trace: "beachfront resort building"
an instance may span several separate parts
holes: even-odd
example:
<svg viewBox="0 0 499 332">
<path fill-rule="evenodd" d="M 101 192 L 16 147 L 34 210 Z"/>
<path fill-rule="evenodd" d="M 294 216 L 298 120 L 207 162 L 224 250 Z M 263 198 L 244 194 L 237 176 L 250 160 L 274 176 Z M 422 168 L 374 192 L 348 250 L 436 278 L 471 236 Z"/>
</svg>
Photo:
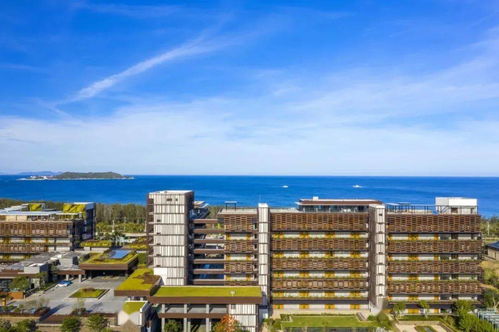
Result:
<svg viewBox="0 0 499 332">
<path fill-rule="evenodd" d="M 209 215 L 205 205 L 194 200 L 194 191 L 157 191 L 149 194 L 147 200 L 147 229 L 149 244 L 149 262 L 152 274 L 158 277 L 160 286 L 149 293 L 151 302 L 159 307 L 159 316 L 164 324 L 165 319 L 182 319 L 186 328 L 192 320 L 205 320 L 207 327 L 225 314 L 230 314 L 250 331 L 256 331 L 262 318 L 283 313 L 303 312 L 322 313 L 340 311 L 363 311 L 375 313 L 399 301 L 407 304 L 406 312 L 419 313 L 422 299 L 430 305 L 430 313 L 447 312 L 454 300 L 463 299 L 477 301 L 481 293 L 479 281 L 480 277 L 481 242 L 480 225 L 476 199 L 456 198 L 436 198 L 436 205 L 389 204 L 369 199 L 300 199 L 294 208 L 274 208 L 262 202 L 255 207 L 238 207 L 236 202 L 229 202 L 214 215 Z M 145 300 L 147 296 L 135 296 L 130 294 L 132 300 Z"/>
<path fill-rule="evenodd" d="M 44 203 L 29 203 L 11 207 L 0 210 L 0 261 L 7 262 L 24 259 L 36 254 L 47 252 L 65 252 L 74 250 L 83 241 L 93 237 L 95 226 L 95 203 L 81 202 L 65 203 L 61 210 L 47 209 Z"/>
</svg>

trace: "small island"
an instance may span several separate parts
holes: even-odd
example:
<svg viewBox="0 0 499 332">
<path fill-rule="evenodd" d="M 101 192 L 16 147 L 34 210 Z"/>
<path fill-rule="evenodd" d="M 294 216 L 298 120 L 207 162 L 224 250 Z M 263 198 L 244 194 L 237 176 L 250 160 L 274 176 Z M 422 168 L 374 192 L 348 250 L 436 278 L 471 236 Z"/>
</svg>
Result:
<svg viewBox="0 0 499 332">
<path fill-rule="evenodd" d="M 18 179 L 21 180 L 105 180 L 114 179 L 119 180 L 130 179 L 134 178 L 130 176 L 126 176 L 113 172 L 64 172 L 57 175 L 48 176 L 42 175 L 34 175 L 27 177 Z"/>
</svg>

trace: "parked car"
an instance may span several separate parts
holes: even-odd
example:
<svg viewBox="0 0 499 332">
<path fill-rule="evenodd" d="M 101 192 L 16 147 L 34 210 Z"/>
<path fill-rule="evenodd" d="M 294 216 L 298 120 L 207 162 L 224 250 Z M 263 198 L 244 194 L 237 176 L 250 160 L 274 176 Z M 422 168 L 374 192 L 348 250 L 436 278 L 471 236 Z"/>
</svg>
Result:
<svg viewBox="0 0 499 332">
<path fill-rule="evenodd" d="M 72 282 L 67 280 L 63 280 L 63 281 L 58 282 L 56 286 L 59 287 L 67 287 L 71 285 L 72 283 Z"/>
</svg>

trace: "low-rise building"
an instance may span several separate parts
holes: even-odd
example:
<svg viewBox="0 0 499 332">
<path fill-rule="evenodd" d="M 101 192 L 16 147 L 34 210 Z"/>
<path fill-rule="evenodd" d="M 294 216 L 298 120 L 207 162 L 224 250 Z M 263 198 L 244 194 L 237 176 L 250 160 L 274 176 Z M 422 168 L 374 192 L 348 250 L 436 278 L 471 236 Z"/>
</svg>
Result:
<svg viewBox="0 0 499 332">
<path fill-rule="evenodd" d="M 499 241 L 495 241 L 497 242 L 489 243 L 486 245 L 487 255 L 490 258 L 494 260 L 499 260 Z"/>
<path fill-rule="evenodd" d="M 8 261 L 24 259 L 32 255 L 47 252 L 58 252 L 71 251 L 78 247 L 82 241 L 93 238 L 95 226 L 95 203 L 81 202 L 74 203 L 65 203 L 61 211 L 46 209 L 44 203 L 28 203 L 0 210 L 0 261 Z"/>
</svg>

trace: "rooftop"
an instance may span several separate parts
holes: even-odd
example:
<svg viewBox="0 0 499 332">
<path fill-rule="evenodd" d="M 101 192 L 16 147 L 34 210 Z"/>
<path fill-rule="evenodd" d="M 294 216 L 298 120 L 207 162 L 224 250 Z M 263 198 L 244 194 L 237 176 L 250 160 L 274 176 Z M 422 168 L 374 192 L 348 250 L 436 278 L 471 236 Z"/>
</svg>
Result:
<svg viewBox="0 0 499 332">
<path fill-rule="evenodd" d="M 218 212 L 218 214 L 257 214 L 257 208 L 245 207 L 225 207 Z"/>
<path fill-rule="evenodd" d="M 145 301 L 128 301 L 123 304 L 123 311 L 130 315 L 136 312 L 139 312 L 142 307 L 148 302 Z"/>
<path fill-rule="evenodd" d="M 260 287 L 256 286 L 207 286 L 209 287 L 201 286 L 161 286 L 153 296 L 160 297 L 230 297 L 262 297 Z"/>
<path fill-rule="evenodd" d="M 23 204 L 0 209 L 0 215 L 7 216 L 23 216 L 32 217 L 69 216 L 77 216 L 84 212 L 88 208 L 93 208 L 94 203 L 88 202 L 77 202 L 73 203 L 64 203 L 63 210 L 45 209 L 45 203 L 27 203 Z"/>
<path fill-rule="evenodd" d="M 91 257 L 81 264 L 125 264 L 130 262 L 137 257 L 136 251 L 127 250 L 123 250 L 128 252 L 124 255 L 118 255 L 114 255 L 114 251 L 107 251 L 103 253 L 96 254 L 89 256 Z"/>
<path fill-rule="evenodd" d="M 160 277 L 153 275 L 153 270 L 149 268 L 138 268 L 124 281 L 116 288 L 116 290 L 123 291 L 131 291 L 136 290 L 143 291 L 147 291 L 151 290 L 154 285 L 156 284 Z"/>
<path fill-rule="evenodd" d="M 151 192 L 148 194 L 182 194 L 193 193 L 193 191 L 191 190 L 162 190 L 158 191 Z"/>
<path fill-rule="evenodd" d="M 499 250 L 499 241 L 497 241 L 492 243 L 486 244 L 486 247 L 492 248 L 496 250 Z"/>
<path fill-rule="evenodd" d="M 296 203 L 299 205 L 322 205 L 353 206 L 377 204 L 382 204 L 382 202 L 378 200 L 368 199 L 321 199 L 318 197 L 314 197 L 311 199 L 301 199 Z"/>
</svg>

